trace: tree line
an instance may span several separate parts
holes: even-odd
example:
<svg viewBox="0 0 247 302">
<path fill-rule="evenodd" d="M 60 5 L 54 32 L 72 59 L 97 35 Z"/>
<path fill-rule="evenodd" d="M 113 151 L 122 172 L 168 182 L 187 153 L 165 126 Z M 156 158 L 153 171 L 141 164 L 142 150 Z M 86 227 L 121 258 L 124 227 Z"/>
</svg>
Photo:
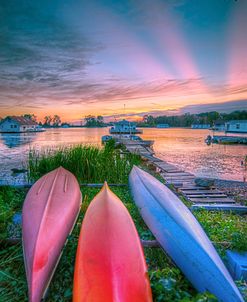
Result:
<svg viewBox="0 0 247 302">
<path fill-rule="evenodd" d="M 159 124 L 167 124 L 172 127 L 189 127 L 193 124 L 209 124 L 212 126 L 217 122 L 226 122 L 232 120 L 247 120 L 247 113 L 246 109 L 241 111 L 234 111 L 230 113 L 220 113 L 216 111 L 194 114 L 186 113 L 182 115 L 176 116 L 168 116 L 164 115 L 155 117 L 151 115 L 144 115 L 142 121 L 137 124 L 137 126 L 142 127 L 155 127 Z"/>
<path fill-rule="evenodd" d="M 103 116 L 100 116 L 88 115 L 86 116 L 85 117 L 85 122 L 86 122 L 85 126 L 88 127 L 104 127 L 107 125 L 104 122 Z"/>
<path fill-rule="evenodd" d="M 164 115 L 155 117 L 151 115 L 144 115 L 142 121 L 138 122 L 136 126 L 143 127 L 155 127 L 159 124 L 167 124 L 172 127 L 189 127 L 193 124 L 208 124 L 212 126 L 217 122 L 226 122 L 232 120 L 247 120 L 247 110 L 240 111 L 234 111 L 230 113 L 220 113 L 216 111 L 207 112 L 196 114 L 185 113 L 185 114 L 177 116 L 168 116 Z M 57 127 L 65 125 L 70 126 L 68 123 L 62 123 L 61 119 L 59 115 L 48 115 L 44 117 L 43 122 L 39 121 L 39 125 L 43 127 Z M 84 127 L 104 127 L 110 124 L 105 123 L 103 116 L 97 115 L 99 116 L 88 115 L 84 117 L 85 123 Z M 37 117 L 33 114 L 24 114 L 22 116 L 31 120 L 37 122 Z"/>
<path fill-rule="evenodd" d="M 61 120 L 60 116 L 56 115 L 52 116 L 50 115 L 48 115 L 44 117 L 44 122 L 39 122 L 40 125 L 44 127 L 56 127 L 64 125 L 70 125 L 67 123 L 62 123 Z M 85 127 L 102 127 L 107 126 L 105 125 L 103 116 L 86 115 L 84 119 L 85 121 Z M 33 114 L 25 114 L 21 116 L 36 122 L 37 122 L 37 117 Z"/>
<path fill-rule="evenodd" d="M 51 116 L 52 115 L 48 115 L 44 117 L 44 123 L 40 122 L 38 123 L 44 127 L 57 127 L 61 125 L 61 119 L 59 115 L 55 115 Z M 33 114 L 25 114 L 21 116 L 25 117 L 23 118 L 29 119 L 35 122 L 37 122 L 37 116 L 36 116 Z"/>
</svg>

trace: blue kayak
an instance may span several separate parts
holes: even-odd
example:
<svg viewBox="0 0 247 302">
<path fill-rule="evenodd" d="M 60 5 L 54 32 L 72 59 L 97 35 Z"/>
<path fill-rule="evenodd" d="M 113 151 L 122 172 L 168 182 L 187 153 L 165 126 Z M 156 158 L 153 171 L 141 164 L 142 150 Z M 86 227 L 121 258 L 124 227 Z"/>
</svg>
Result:
<svg viewBox="0 0 247 302">
<path fill-rule="evenodd" d="M 137 167 L 133 167 L 129 177 L 129 181 L 133 198 L 138 208 L 143 219 L 162 247 L 172 259 L 199 292 L 209 291 L 217 297 L 219 301 L 230 302 L 235 302 L 244 301 L 239 291 L 222 261 L 208 237 L 196 219 L 189 210 L 172 191 L 155 178 Z"/>
</svg>

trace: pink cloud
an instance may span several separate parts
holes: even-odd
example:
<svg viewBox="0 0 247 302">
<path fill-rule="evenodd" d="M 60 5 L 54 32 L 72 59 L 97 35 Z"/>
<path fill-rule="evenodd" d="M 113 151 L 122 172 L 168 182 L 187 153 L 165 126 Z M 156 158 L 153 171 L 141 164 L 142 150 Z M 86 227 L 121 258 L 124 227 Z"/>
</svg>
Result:
<svg viewBox="0 0 247 302">
<path fill-rule="evenodd" d="M 228 84 L 231 85 L 243 85 L 243 84 L 247 85 L 247 31 L 246 33 L 247 27 L 247 1 L 239 1 L 234 4 L 235 6 L 232 15 L 229 31 L 229 67 Z"/>
</svg>

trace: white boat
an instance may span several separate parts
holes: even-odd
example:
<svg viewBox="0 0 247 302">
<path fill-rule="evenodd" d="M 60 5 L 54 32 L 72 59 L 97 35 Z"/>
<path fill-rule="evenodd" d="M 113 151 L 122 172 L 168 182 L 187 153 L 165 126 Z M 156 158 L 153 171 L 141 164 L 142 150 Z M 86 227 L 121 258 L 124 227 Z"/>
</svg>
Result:
<svg viewBox="0 0 247 302">
<path fill-rule="evenodd" d="M 134 166 L 130 174 L 129 181 L 133 198 L 138 208 L 143 219 L 161 246 L 172 259 L 199 292 L 203 292 L 208 291 L 215 295 L 220 301 L 227 302 L 242 302 L 244 301 L 239 291 L 222 261 L 211 242 L 197 220 L 189 210 L 171 190 L 151 175 Z"/>
</svg>

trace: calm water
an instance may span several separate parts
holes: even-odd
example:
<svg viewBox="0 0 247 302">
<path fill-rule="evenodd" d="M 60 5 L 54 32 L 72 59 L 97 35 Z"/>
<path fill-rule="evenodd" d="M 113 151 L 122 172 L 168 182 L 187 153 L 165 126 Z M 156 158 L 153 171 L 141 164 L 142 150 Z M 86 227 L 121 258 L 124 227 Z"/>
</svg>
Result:
<svg viewBox="0 0 247 302">
<path fill-rule="evenodd" d="M 233 180 L 243 181 L 244 177 L 246 177 L 246 171 L 241 164 L 247 154 L 247 145 L 223 145 L 213 144 L 209 146 L 203 142 L 208 135 L 213 133 L 209 130 L 185 129 L 181 128 L 163 129 L 152 129 L 150 128 L 145 130 L 142 138 L 155 140 L 154 146 L 154 150 L 157 156 L 181 167 L 188 171 L 193 173 L 198 176 L 209 177 Z M 222 133 L 218 133 L 214 135 L 225 135 Z"/>
<path fill-rule="evenodd" d="M 245 173 L 244 168 L 240 165 L 247 153 L 247 146 L 235 145 L 215 145 L 207 146 L 204 141 L 205 137 L 211 132 L 208 130 L 199 130 L 175 128 L 169 129 L 158 129 L 148 128 L 143 130 L 142 138 L 155 140 L 154 147 L 157 156 L 177 165 L 199 176 L 214 177 L 223 179 L 238 180 L 243 180 Z M 108 128 L 102 128 L 93 129 L 83 128 L 73 128 L 63 129 L 49 129 L 45 132 L 39 133 L 11 134 L 0 134 L 0 181 L 13 181 L 11 174 L 11 168 L 19 168 L 25 165 L 29 149 L 34 148 L 38 149 L 55 148 L 59 146 L 76 144 L 80 143 L 100 145 L 102 135 L 108 134 Z M 23 181 L 23 176 L 20 175 L 17 181 Z"/>
</svg>

